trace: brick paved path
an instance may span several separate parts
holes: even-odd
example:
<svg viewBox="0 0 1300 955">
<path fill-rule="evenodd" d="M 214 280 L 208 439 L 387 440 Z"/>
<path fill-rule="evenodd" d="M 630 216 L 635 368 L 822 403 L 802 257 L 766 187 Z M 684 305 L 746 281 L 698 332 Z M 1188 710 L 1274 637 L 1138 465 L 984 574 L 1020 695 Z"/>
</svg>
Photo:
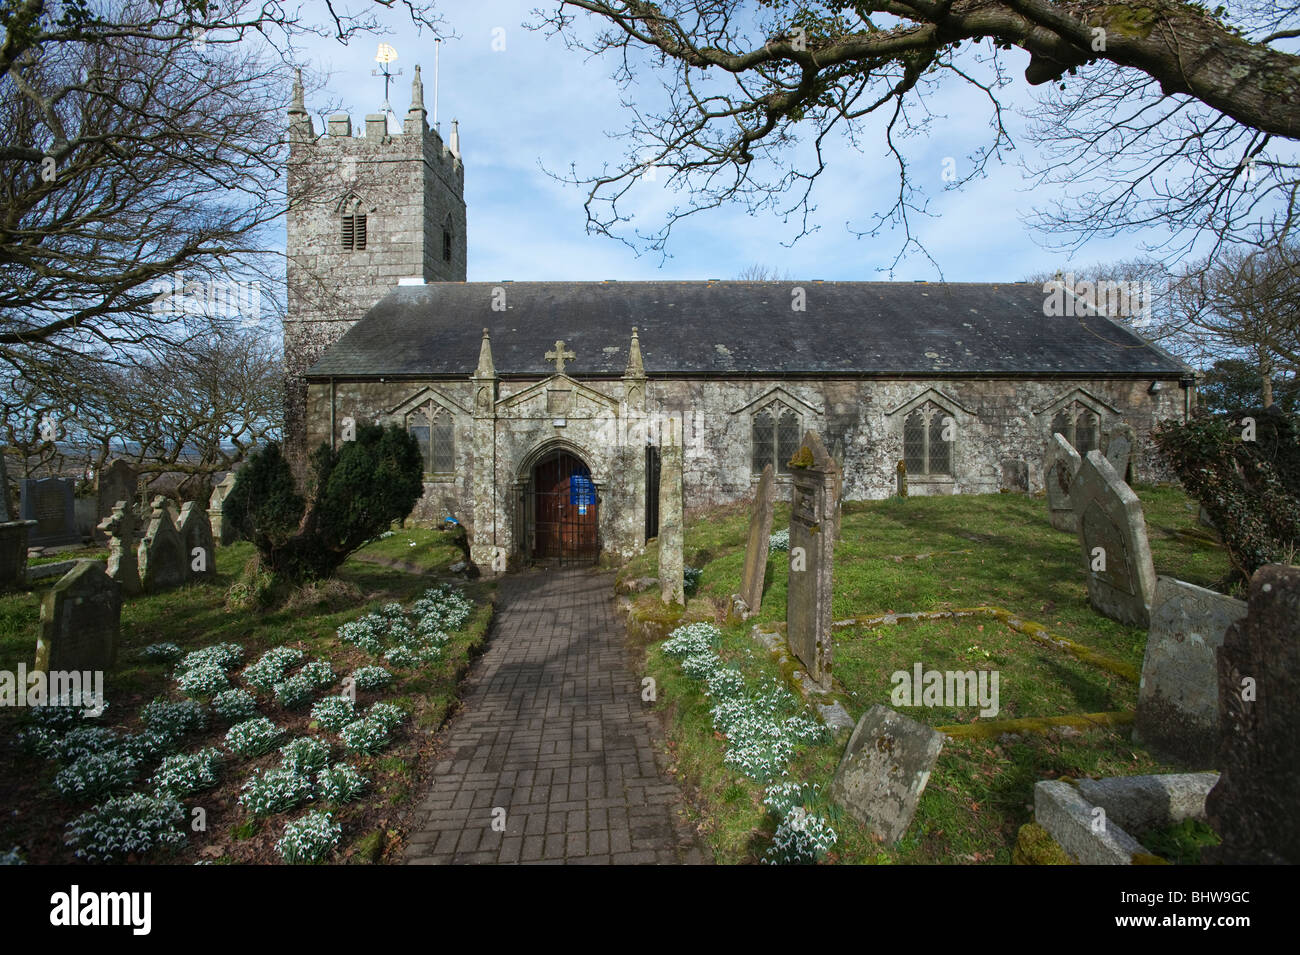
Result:
<svg viewBox="0 0 1300 955">
<path fill-rule="evenodd" d="M 404 861 L 415 864 L 548 862 L 595 863 L 671 863 L 704 861 L 682 819 L 679 787 L 658 768 L 652 742 L 660 727 L 641 699 L 640 678 L 630 671 L 623 630 L 612 606 L 612 576 L 587 570 L 532 571 L 503 579 L 489 648 L 471 670 L 463 706 L 441 738 L 431 786 L 414 816 Z M 493 810 L 505 809 L 505 831 L 492 831 Z"/>
</svg>

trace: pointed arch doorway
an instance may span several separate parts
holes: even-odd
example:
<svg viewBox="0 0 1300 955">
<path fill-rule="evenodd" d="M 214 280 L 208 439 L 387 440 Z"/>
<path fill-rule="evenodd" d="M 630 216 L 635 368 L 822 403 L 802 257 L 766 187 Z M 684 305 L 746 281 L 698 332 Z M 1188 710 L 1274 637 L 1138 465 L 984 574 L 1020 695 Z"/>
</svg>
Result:
<svg viewBox="0 0 1300 955">
<path fill-rule="evenodd" d="M 588 466 L 578 455 L 561 446 L 547 450 L 529 468 L 523 496 L 525 524 L 523 540 L 529 562 L 551 566 L 568 566 L 597 563 L 600 551 L 599 518 L 600 500 Z"/>
</svg>

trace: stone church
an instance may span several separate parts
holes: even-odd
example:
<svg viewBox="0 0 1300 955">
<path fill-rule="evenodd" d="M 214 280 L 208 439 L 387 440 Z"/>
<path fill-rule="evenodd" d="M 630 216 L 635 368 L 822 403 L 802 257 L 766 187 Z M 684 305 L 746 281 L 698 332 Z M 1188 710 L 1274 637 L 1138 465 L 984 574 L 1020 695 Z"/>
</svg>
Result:
<svg viewBox="0 0 1300 955">
<path fill-rule="evenodd" d="M 398 133 L 383 114 L 366 116 L 364 135 L 354 134 L 348 115 L 334 115 L 318 135 L 296 84 L 290 112 L 289 188 L 309 196 L 289 210 L 287 245 L 289 296 L 284 330 L 287 373 L 286 445 L 296 459 L 323 441 L 342 442 L 358 422 L 398 423 L 418 439 L 425 461 L 425 492 L 413 518 L 436 521 L 451 516 L 467 527 L 473 560 L 487 572 L 539 560 L 586 561 L 630 555 L 657 533 L 658 450 L 667 439 L 683 444 L 685 506 L 694 510 L 748 498 L 766 464 L 788 483 L 790 459 L 806 430 L 816 430 L 842 466 L 845 499 L 883 498 L 896 492 L 901 461 L 911 495 L 1042 490 L 1044 448 L 1053 431 L 1062 432 L 1080 451 L 1099 447 L 1114 426 L 1128 424 L 1136 434 L 1132 479 L 1159 478 L 1145 438 L 1156 422 L 1189 414 L 1195 381 L 1193 371 L 1106 316 L 1049 316 L 1043 286 L 1015 283 L 658 281 L 652 282 L 468 282 L 464 172 L 456 122 L 446 143 L 427 122 L 418 67 L 409 111 Z"/>
</svg>

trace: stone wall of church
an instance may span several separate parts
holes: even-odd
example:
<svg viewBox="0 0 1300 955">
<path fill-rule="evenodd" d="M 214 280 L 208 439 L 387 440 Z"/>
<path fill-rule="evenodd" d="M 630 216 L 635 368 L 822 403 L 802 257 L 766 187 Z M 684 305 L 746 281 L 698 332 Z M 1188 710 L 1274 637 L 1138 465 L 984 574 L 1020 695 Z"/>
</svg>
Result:
<svg viewBox="0 0 1300 955">
<path fill-rule="evenodd" d="M 494 419 L 474 421 L 472 381 L 462 380 L 312 383 L 308 395 L 308 448 L 330 438 L 341 442 L 347 422 L 404 422 L 412 409 L 435 407 L 452 414 L 455 424 L 454 473 L 431 477 L 412 519 L 426 523 L 453 516 L 480 542 L 476 562 L 500 548 L 512 565 L 522 545 L 523 492 L 533 464 L 545 449 L 567 448 L 587 462 L 601 498 L 600 531 L 604 550 L 623 557 L 639 548 L 644 539 L 645 443 L 656 443 L 660 422 L 673 416 L 682 419 L 686 506 L 693 509 L 748 498 L 757 479 L 752 444 L 754 415 L 768 409 L 795 413 L 799 432 L 814 428 L 843 463 L 845 499 L 881 499 L 896 493 L 896 465 L 903 457 L 903 421 L 914 408 L 927 403 L 952 422 L 952 476 L 937 478 L 909 474 L 909 494 L 988 493 L 1018 488 L 1016 475 L 1025 475 L 1030 493 L 1043 489 L 1043 455 L 1056 411 L 1074 403 L 1097 414 L 1103 430 L 1123 421 L 1135 430 L 1134 480 L 1168 480 L 1154 460 L 1148 433 L 1159 420 L 1182 417 L 1185 394 L 1173 380 L 1152 395 L 1149 380 L 939 380 L 881 381 L 845 380 L 649 380 L 643 413 L 628 407 L 621 381 L 595 381 L 588 385 L 560 380 L 500 382 Z M 483 456 L 478 474 L 495 474 L 495 482 L 474 479 L 476 454 Z M 493 502 L 475 507 L 475 496 L 487 493 Z M 555 406 L 557 390 L 563 394 L 564 408 Z"/>
<path fill-rule="evenodd" d="M 648 388 L 648 411 L 659 416 L 681 414 L 685 423 L 685 494 L 688 508 L 723 503 L 747 496 L 758 478 L 751 455 L 753 414 L 776 405 L 797 413 L 801 430 L 818 429 L 828 449 L 843 459 L 845 499 L 880 499 L 896 493 L 896 466 L 903 457 L 903 419 L 920 402 L 931 402 L 952 417 L 954 429 L 952 479 L 909 475 L 909 494 L 992 493 L 1006 486 L 1005 472 L 1017 470 L 1014 462 L 1024 462 L 1030 493 L 1043 489 L 1043 456 L 1055 411 L 1076 401 L 1096 411 L 1103 429 L 1122 421 L 1134 428 L 1137 438 L 1133 466 L 1134 480 L 1170 480 L 1153 457 L 1148 433 L 1157 421 L 1167 418 L 1182 418 L 1184 394 L 1175 381 L 1165 381 L 1156 395 L 1147 392 L 1152 380 L 932 380 L 898 381 L 828 380 L 782 381 L 650 381 Z"/>
</svg>

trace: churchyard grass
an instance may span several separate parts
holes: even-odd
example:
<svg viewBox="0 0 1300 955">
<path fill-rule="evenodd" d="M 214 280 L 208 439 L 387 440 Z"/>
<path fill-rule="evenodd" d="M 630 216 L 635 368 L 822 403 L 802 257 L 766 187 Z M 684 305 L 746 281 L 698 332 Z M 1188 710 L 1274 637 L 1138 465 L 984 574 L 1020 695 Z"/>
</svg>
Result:
<svg viewBox="0 0 1300 955">
<path fill-rule="evenodd" d="M 836 552 L 833 617 L 997 606 L 1119 662 L 1140 670 L 1146 632 L 1104 618 L 1089 607 L 1077 536 L 1052 529 L 1042 497 L 986 495 L 851 502 L 844 507 L 842 533 Z M 816 809 L 840 836 L 828 859 L 854 863 L 1009 863 L 1020 825 L 1032 820 L 1033 784 L 1042 779 L 1176 771 L 1131 741 L 1131 725 L 1116 725 L 947 741 L 907 833 L 896 846 L 885 847 L 825 798 L 844 742 L 801 749 L 788 777 L 821 787 Z M 835 628 L 836 677 L 839 695 L 855 720 L 874 702 L 890 704 L 890 674 L 921 662 L 926 669 L 1000 670 L 998 719 L 1134 710 L 1137 685 L 1111 672 L 1039 643 L 990 616 Z M 762 804 L 763 788 L 722 763 L 726 742 L 714 732 L 702 687 L 652 644 L 647 647 L 647 673 L 659 681 L 658 705 L 667 711 L 670 765 L 690 793 L 697 824 L 720 862 L 757 862 L 770 843 L 776 822 Z M 689 601 L 684 619 L 714 619 L 722 629 L 721 655 L 754 678 L 789 676 L 749 634 L 755 623 L 769 630 L 785 618 L 786 553 L 770 554 L 762 610 L 751 622 L 725 624 L 726 596 L 739 588 L 749 510 L 738 507 L 687 520 L 685 561 L 704 570 L 697 595 Z M 1174 487 L 1140 487 L 1156 571 L 1211 588 L 1228 572 L 1227 558 L 1213 537 L 1197 524 L 1195 505 Z M 930 726 L 984 721 L 972 709 L 909 707 L 899 711 Z M 655 575 L 654 549 L 621 571 L 623 578 Z M 774 532 L 788 525 L 789 503 L 777 503 Z M 651 595 L 636 599 L 652 614 Z"/>
<path fill-rule="evenodd" d="M 186 798 L 186 807 L 206 810 L 206 832 L 192 832 L 179 854 L 158 861 L 281 862 L 274 848 L 287 823 L 306 813 L 328 808 L 344 829 L 336 861 L 376 861 L 401 848 L 401 814 L 420 778 L 433 730 L 442 724 L 455 705 L 462 676 L 481 645 L 491 619 L 494 583 L 453 581 L 475 605 L 465 624 L 450 633 L 438 659 L 408 668 L 397 667 L 339 639 L 337 627 L 396 601 L 408 607 L 437 581 L 353 557 L 332 581 L 304 593 L 287 606 L 263 613 L 227 611 L 226 592 L 254 551 L 248 543 L 217 549 L 217 579 L 123 602 L 118 668 L 106 675 L 105 695 L 110 705 L 100 723 L 137 733 L 142 727 L 138 711 L 157 696 L 180 699 L 172 676 L 176 663 L 146 659 L 140 652 L 147 646 L 173 642 L 184 652 L 227 642 L 243 647 L 243 659 L 229 671 L 233 685 L 243 685 L 237 674 L 273 646 L 301 648 L 304 661 L 326 659 L 340 678 L 363 666 L 382 665 L 396 677 L 386 688 L 357 690 L 358 716 L 379 701 L 398 705 L 407 715 L 388 746 L 372 756 L 348 752 L 336 733 L 327 733 L 311 721 L 310 706 L 285 710 L 269 694 L 259 693 L 258 710 L 286 732 L 271 752 L 253 759 L 227 755 L 218 787 Z M 64 845 L 64 825 L 90 806 L 61 799 L 50 786 L 58 764 L 25 752 L 16 739 L 25 709 L 0 707 L 0 804 L 22 810 L 0 820 L 0 844 L 25 846 L 28 862 L 73 862 L 72 850 Z M 353 764 L 370 783 L 358 801 L 330 807 L 317 800 L 267 818 L 252 817 L 238 803 L 240 788 L 254 770 L 279 766 L 279 746 L 301 736 L 320 736 L 331 743 L 331 764 Z M 31 591 L 0 595 L 0 669 L 14 671 L 21 661 L 31 668 L 36 642 L 40 601 L 54 579 Z M 439 573 L 460 553 L 440 532 L 398 529 L 392 539 L 416 536 L 424 543 L 403 558 Z M 212 746 L 222 748 L 228 725 L 210 712 L 206 730 L 186 737 L 178 752 L 193 752 Z M 144 792 L 152 765 L 133 788 Z M 340 691 L 337 686 L 313 694 L 313 700 Z"/>
<path fill-rule="evenodd" d="M 456 540 L 463 537 L 463 531 L 458 528 L 448 530 L 413 527 L 404 528 L 394 527 L 389 535 L 373 541 L 356 552 L 355 556 L 415 564 L 434 572 L 445 572 L 450 565 L 464 559 L 462 550 L 457 546 Z"/>
</svg>

